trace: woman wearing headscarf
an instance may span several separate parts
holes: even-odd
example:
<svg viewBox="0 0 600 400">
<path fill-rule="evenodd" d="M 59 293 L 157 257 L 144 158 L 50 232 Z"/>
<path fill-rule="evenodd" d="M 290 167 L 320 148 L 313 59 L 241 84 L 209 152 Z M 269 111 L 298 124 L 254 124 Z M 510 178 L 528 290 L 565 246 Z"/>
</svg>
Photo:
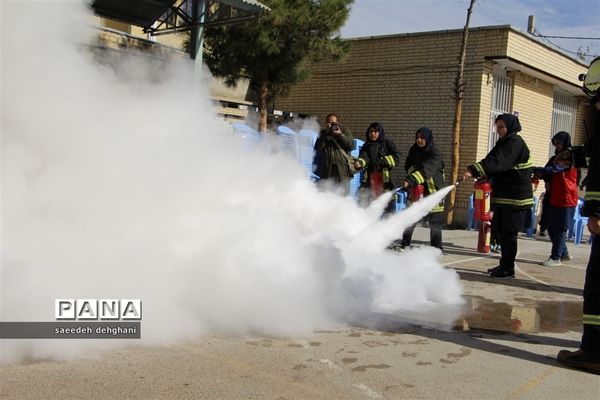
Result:
<svg viewBox="0 0 600 400">
<path fill-rule="evenodd" d="M 494 278 L 514 278 L 515 259 L 517 252 L 517 235 L 524 228 L 527 215 L 533 204 L 533 195 L 531 181 L 532 166 L 529 149 L 522 137 L 516 134 L 522 130 L 518 117 L 510 114 L 500 114 L 495 121 L 496 131 L 499 137 L 495 145 L 485 158 L 480 161 L 468 166 L 463 175 L 463 181 L 472 177 L 479 179 L 486 179 L 493 178 L 494 182 L 491 203 L 495 211 L 492 221 L 492 225 L 496 224 L 501 246 L 501 258 L 500 263 L 497 267 L 489 269 L 490 276 Z"/>
<path fill-rule="evenodd" d="M 376 122 L 372 122 L 369 126 L 365 134 L 366 141 L 360 150 L 358 158 L 354 166 L 358 169 L 364 169 L 359 191 L 359 197 L 363 200 L 376 198 L 385 191 L 394 190 L 395 186 L 391 179 L 390 170 L 399 164 L 399 155 L 393 142 L 385 138 L 385 131 L 382 123 Z M 388 214 L 395 211 L 395 200 L 391 200 L 383 214 Z"/>
<path fill-rule="evenodd" d="M 407 175 L 403 182 L 403 188 L 407 189 L 419 185 L 423 185 L 425 197 L 437 191 L 444 186 L 444 165 L 441 152 L 436 148 L 432 132 L 428 127 L 423 127 L 418 129 L 415 135 L 415 142 L 410 149 L 405 164 L 405 170 Z M 431 210 L 429 214 L 424 218 L 429 222 L 430 231 L 430 242 L 431 246 L 442 249 L 442 231 L 444 206 L 442 201 Z M 405 230 L 402 240 L 402 248 L 410 246 L 413 232 L 416 225 L 413 225 Z"/>
<path fill-rule="evenodd" d="M 544 168 L 534 168 L 534 174 L 545 181 L 548 186 L 546 193 L 549 193 L 546 209 L 546 224 L 552 244 L 551 256 L 541 265 L 548 266 L 556 266 L 561 265 L 561 260 L 571 260 L 566 244 L 566 234 L 573 219 L 578 200 L 578 169 L 574 167 L 571 138 L 568 132 L 560 131 L 553 136 L 552 143 L 555 148 L 555 153 L 549 160 Z"/>
</svg>

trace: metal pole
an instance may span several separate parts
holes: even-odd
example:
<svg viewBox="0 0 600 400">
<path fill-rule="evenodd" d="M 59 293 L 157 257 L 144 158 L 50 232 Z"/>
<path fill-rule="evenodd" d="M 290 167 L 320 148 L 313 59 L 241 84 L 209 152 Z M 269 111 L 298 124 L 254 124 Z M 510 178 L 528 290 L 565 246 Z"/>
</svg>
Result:
<svg viewBox="0 0 600 400">
<path fill-rule="evenodd" d="M 207 0 L 190 0 L 192 3 L 192 24 L 195 24 L 191 30 L 190 47 L 190 57 L 201 64 L 202 60 L 202 51 L 203 33 L 204 27 L 200 24 L 204 24 L 207 6 Z"/>
<path fill-rule="evenodd" d="M 528 18 L 528 22 L 527 31 L 528 33 L 533 35 L 535 32 L 535 17 L 534 15 L 530 15 Z"/>
</svg>

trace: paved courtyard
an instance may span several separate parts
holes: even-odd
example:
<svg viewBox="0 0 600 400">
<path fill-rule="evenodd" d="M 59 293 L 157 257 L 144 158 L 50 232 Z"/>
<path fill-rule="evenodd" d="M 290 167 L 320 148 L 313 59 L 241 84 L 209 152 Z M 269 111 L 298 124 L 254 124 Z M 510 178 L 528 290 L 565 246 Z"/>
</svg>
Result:
<svg viewBox="0 0 600 400">
<path fill-rule="evenodd" d="M 132 347 L 104 353 L 94 358 L 69 361 L 38 361 L 0 366 L 0 399 L 124 399 L 490 399 L 597 399 L 600 395 L 600 376 L 562 367 L 553 360 L 559 349 L 576 349 L 580 340 L 582 288 L 590 245 L 569 246 L 574 259 L 559 267 L 544 267 L 538 264 L 549 256 L 550 243 L 547 238 L 520 238 L 516 280 L 492 280 L 485 273 L 487 268 L 497 265 L 498 254 L 483 255 L 476 252 L 476 231 L 444 231 L 445 254 L 439 259 L 442 264 L 457 271 L 464 286 L 467 303 L 462 316 L 449 327 L 437 327 L 429 321 L 390 315 L 374 316 L 372 325 L 347 327 L 316 332 L 308 338 L 208 336 L 165 347 Z M 414 237 L 416 243 L 426 243 L 428 230 L 418 227 Z"/>
</svg>

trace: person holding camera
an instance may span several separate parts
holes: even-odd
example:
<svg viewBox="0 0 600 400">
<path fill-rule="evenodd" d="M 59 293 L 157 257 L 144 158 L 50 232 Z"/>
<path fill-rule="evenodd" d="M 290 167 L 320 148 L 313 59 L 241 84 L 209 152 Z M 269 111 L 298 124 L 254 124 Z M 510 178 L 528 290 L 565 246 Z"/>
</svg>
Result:
<svg viewBox="0 0 600 400">
<path fill-rule="evenodd" d="M 353 147 L 353 137 L 350 131 L 343 128 L 339 123 L 337 115 L 333 114 L 326 115 L 326 126 L 320 132 L 314 146 L 315 154 L 313 162 L 314 173 L 321 179 L 319 181 L 321 185 L 325 183 L 343 187 L 346 194 L 349 189 L 349 181 L 353 176 L 348 165 L 346 154 L 349 154 Z"/>
<path fill-rule="evenodd" d="M 399 164 L 400 157 L 393 142 L 385 138 L 384 126 L 378 122 L 373 122 L 369 126 L 365 134 L 366 139 L 365 144 L 361 147 L 359 155 L 355 163 L 355 169 L 364 169 L 362 176 L 359 192 L 359 198 L 361 202 L 368 203 L 371 199 L 375 199 L 385 191 L 394 190 L 395 186 L 391 179 L 390 170 Z M 395 199 L 392 199 L 385 210 L 384 216 L 395 211 Z"/>
</svg>

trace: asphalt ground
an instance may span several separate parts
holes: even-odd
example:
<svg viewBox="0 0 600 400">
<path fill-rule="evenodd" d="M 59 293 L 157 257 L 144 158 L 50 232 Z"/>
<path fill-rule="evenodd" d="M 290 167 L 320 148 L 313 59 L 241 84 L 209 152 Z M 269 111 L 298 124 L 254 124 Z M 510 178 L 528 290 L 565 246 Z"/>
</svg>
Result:
<svg viewBox="0 0 600 400">
<path fill-rule="evenodd" d="M 105 352 L 95 357 L 68 361 L 34 361 L 0 366 L 0 399 L 397 399 L 600 399 L 600 376 L 564 367 L 556 363 L 555 356 L 560 349 L 577 349 L 581 334 L 582 291 L 590 244 L 568 244 L 572 260 L 556 267 L 544 267 L 539 264 L 548 258 L 550 250 L 549 238 L 520 236 L 515 280 L 498 280 L 489 278 L 485 271 L 498 263 L 499 254 L 480 254 L 475 251 L 477 236 L 476 231 L 444 231 L 444 255 L 439 259 L 442 264 L 457 271 L 464 286 L 467 303 L 462 316 L 449 327 L 440 328 L 419 320 L 399 322 L 393 315 L 379 318 L 375 327 L 356 326 L 316 332 L 309 338 L 207 336 L 165 347 L 132 347 Z M 428 240 L 428 229 L 417 227 L 412 243 L 425 244 Z"/>
</svg>

